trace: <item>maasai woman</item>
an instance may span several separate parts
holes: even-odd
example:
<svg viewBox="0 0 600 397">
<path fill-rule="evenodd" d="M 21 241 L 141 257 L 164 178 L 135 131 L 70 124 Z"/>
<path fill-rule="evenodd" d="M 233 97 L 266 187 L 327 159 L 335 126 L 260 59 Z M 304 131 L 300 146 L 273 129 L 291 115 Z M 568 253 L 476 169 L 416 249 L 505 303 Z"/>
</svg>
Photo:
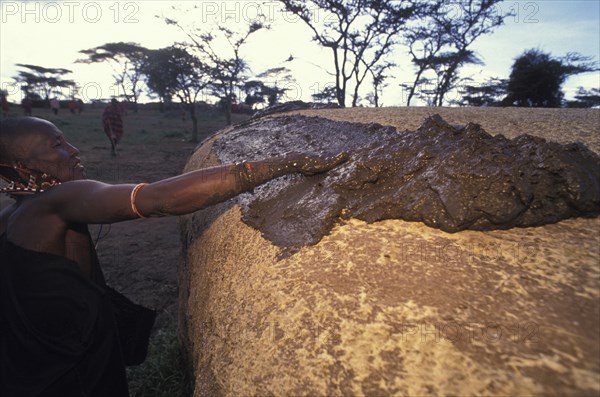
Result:
<svg viewBox="0 0 600 397">
<path fill-rule="evenodd" d="M 154 320 L 154 312 L 135 304 L 106 285 L 88 230 L 87 225 L 112 223 L 147 217 L 186 214 L 225 200 L 276 177 L 293 172 L 308 174 L 324 172 L 344 161 L 346 157 L 324 158 L 291 154 L 267 160 L 220 166 L 196 171 L 152 183 L 112 185 L 85 179 L 85 170 L 79 158 L 79 151 L 67 142 L 62 132 L 50 122 L 32 117 L 21 117 L 0 120 L 0 175 L 8 184 L 0 190 L 15 197 L 16 202 L 0 212 L 0 388 L 3 396 L 81 396 L 116 397 L 128 395 L 125 366 L 142 362 L 147 352 L 148 337 Z"/>
</svg>

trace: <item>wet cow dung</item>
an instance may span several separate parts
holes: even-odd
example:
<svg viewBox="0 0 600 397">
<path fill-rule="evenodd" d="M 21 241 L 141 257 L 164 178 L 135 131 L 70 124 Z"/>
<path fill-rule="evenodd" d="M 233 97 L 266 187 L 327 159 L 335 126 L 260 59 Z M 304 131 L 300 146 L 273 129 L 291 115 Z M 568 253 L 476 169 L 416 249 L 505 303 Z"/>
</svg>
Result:
<svg viewBox="0 0 600 397">
<path fill-rule="evenodd" d="M 215 142 L 213 148 L 223 163 L 262 159 L 292 151 L 329 155 L 345 152 L 350 154 L 350 160 L 327 173 L 309 177 L 290 175 L 276 179 L 256 189 L 253 194 L 241 200 L 243 221 L 260 230 L 267 239 L 280 246 L 293 247 L 317 243 L 340 220 L 352 217 L 369 222 L 392 218 L 419 222 L 448 232 L 501 229 L 542 225 L 577 216 L 597 216 L 600 212 L 600 157 L 581 143 L 563 145 L 525 134 L 510 140 L 501 135 L 492 136 L 476 124 L 452 126 L 437 115 L 427 118 L 418 130 L 399 132 L 393 127 L 345 122 L 298 115 L 258 119 L 237 127 Z"/>
</svg>

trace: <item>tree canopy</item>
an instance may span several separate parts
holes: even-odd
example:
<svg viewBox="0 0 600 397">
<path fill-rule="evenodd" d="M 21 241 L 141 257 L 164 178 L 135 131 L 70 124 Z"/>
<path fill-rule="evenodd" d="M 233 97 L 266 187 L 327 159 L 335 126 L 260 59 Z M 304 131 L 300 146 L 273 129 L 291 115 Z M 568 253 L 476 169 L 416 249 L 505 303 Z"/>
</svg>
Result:
<svg viewBox="0 0 600 397">
<path fill-rule="evenodd" d="M 463 65 L 484 63 L 470 47 L 479 37 L 492 33 L 496 28 L 504 23 L 504 19 L 512 14 L 500 14 L 496 6 L 503 0 L 467 0 L 452 3 L 440 2 L 431 4 L 425 17 L 412 25 L 405 36 L 406 43 L 416 71 L 412 84 L 402 85 L 408 89 L 407 106 L 417 94 L 431 106 L 442 106 L 448 92 L 455 88 L 461 80 L 458 72 Z"/>
<path fill-rule="evenodd" d="M 507 97 L 502 101 L 504 105 L 528 107 L 559 107 L 563 106 L 564 95 L 561 87 L 568 77 L 578 74 L 598 70 L 594 62 L 589 58 L 576 53 L 568 53 L 565 57 L 557 58 L 538 49 L 529 49 L 517 58 L 513 64 L 507 86 Z"/>
<path fill-rule="evenodd" d="M 577 92 L 575 96 L 575 100 L 569 101 L 566 102 L 567 107 L 580 108 L 585 108 L 600 107 L 600 89 L 596 88 L 592 88 L 589 90 L 587 90 L 583 87 L 579 87 Z"/>
<path fill-rule="evenodd" d="M 352 106 L 357 106 L 359 98 L 359 90 L 368 75 L 373 75 L 377 80 L 376 91 L 386 78 L 384 71 L 394 64 L 387 57 L 399 40 L 399 34 L 407 23 L 414 18 L 417 18 L 426 7 L 426 2 L 374 0 L 352 0 L 348 1 L 330 0 L 280 0 L 286 10 L 298 16 L 313 32 L 313 40 L 331 51 L 333 70 L 330 74 L 335 77 L 336 98 L 339 105 L 345 107 L 347 94 L 352 81 Z M 326 15 L 319 19 L 318 15 Z"/>
<path fill-rule="evenodd" d="M 188 112 L 193 123 L 192 136 L 192 141 L 198 141 L 198 124 L 196 114 L 195 105 L 201 92 L 210 84 L 209 74 L 207 68 L 200 59 L 183 48 L 175 46 L 148 51 L 147 56 L 147 61 L 142 68 L 142 72 L 145 74 L 148 87 L 165 101 L 169 103 L 173 96 L 177 96 Z"/>
<path fill-rule="evenodd" d="M 262 29 L 268 29 L 268 26 L 257 20 L 251 21 L 244 29 L 238 30 L 228 27 L 226 23 L 206 25 L 201 28 L 186 28 L 177 21 L 171 18 L 165 18 L 165 23 L 178 27 L 192 42 L 185 44 L 188 49 L 196 54 L 206 66 L 211 79 L 209 86 L 211 93 L 219 98 L 223 106 L 228 124 L 231 124 L 231 104 L 237 100 L 237 90 L 243 88 L 244 81 L 248 78 L 249 67 L 247 62 L 241 54 L 241 49 L 247 42 L 251 35 Z M 225 46 L 216 47 L 215 42 L 226 43 Z"/>
<path fill-rule="evenodd" d="M 14 77 L 15 80 L 23 84 L 22 89 L 26 95 L 36 94 L 48 101 L 51 94 L 58 96 L 64 95 L 59 88 L 73 89 L 76 84 L 73 80 L 65 79 L 62 77 L 73 72 L 63 68 L 48 68 L 36 65 L 26 64 L 17 64 L 15 65 L 28 70 L 19 71 L 17 76 Z"/>
<path fill-rule="evenodd" d="M 142 92 L 142 70 L 146 62 L 148 49 L 136 43 L 126 42 L 111 42 L 89 49 L 78 51 L 88 57 L 77 61 L 83 63 L 93 63 L 108 62 L 113 66 L 115 82 L 122 92 L 122 96 L 128 101 L 134 104 L 134 111 L 139 97 Z M 120 71 L 115 68 L 116 64 L 120 67 Z"/>
</svg>

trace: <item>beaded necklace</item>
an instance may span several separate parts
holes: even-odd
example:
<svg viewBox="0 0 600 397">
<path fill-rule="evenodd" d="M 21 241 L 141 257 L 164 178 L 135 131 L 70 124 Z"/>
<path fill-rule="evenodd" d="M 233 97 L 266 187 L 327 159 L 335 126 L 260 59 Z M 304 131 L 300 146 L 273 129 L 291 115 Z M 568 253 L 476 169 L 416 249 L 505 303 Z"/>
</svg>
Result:
<svg viewBox="0 0 600 397">
<path fill-rule="evenodd" d="M 4 193 L 13 196 L 18 196 L 31 195 L 41 193 L 54 186 L 61 184 L 59 179 L 42 171 L 25 168 L 6 164 L 0 164 L 0 179 L 8 184 L 0 187 L 0 193 Z"/>
</svg>

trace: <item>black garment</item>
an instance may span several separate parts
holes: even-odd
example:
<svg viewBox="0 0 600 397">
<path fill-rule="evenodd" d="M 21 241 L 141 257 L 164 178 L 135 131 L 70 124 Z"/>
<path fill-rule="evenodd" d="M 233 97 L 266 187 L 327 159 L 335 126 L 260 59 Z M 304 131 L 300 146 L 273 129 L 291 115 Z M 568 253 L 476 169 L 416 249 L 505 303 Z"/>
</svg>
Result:
<svg viewBox="0 0 600 397">
<path fill-rule="evenodd" d="M 78 264 L 64 257 L 28 250 L 11 243 L 2 234 L 0 242 L 0 394 L 4 397 L 54 396 L 59 397 L 81 396 L 114 397 L 128 396 L 125 365 L 139 364 L 145 359 L 150 331 L 157 313 L 134 303 L 106 285 L 96 254 L 90 239 L 92 265 L 90 278 L 85 277 L 80 271 Z"/>
</svg>

